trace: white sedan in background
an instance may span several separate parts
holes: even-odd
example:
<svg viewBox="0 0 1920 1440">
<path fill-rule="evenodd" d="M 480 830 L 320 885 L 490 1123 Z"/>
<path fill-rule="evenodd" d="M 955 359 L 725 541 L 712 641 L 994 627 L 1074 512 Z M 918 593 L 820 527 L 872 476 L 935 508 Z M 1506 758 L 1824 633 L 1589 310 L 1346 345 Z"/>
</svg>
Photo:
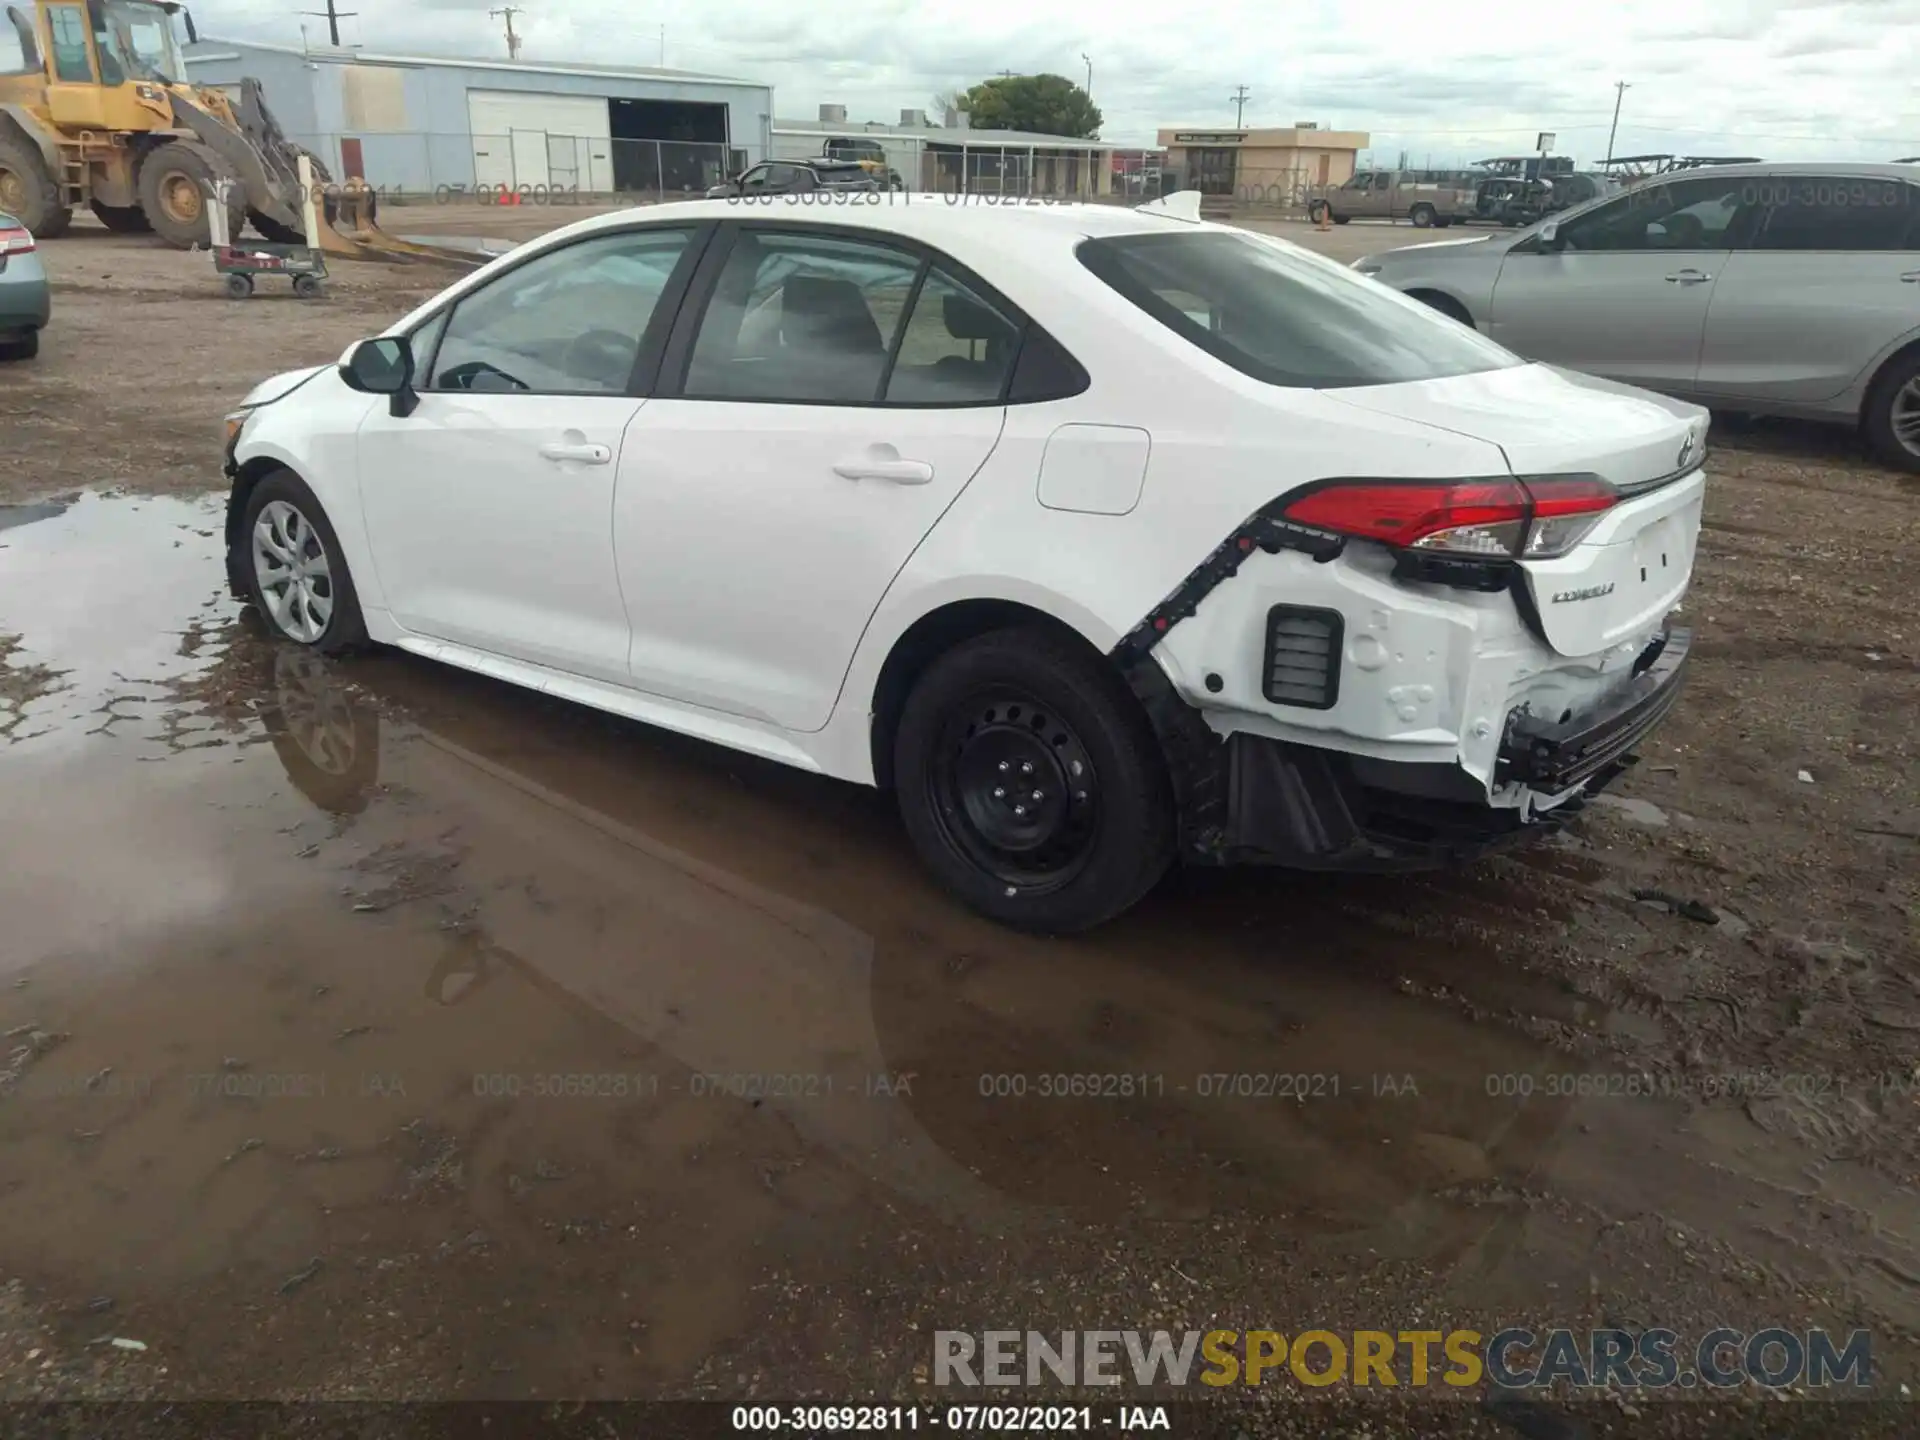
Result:
<svg viewBox="0 0 1920 1440">
<path fill-rule="evenodd" d="M 1042 931 L 1078 931 L 1126 911 L 1177 861 L 1384 870 L 1455 862 L 1556 824 L 1622 768 L 1680 691 L 1689 633 L 1667 625 L 1690 577 L 1702 502 L 1706 415 L 1690 405 L 1529 363 L 1421 305 L 1286 243 L 1199 221 L 1192 195 L 1141 208 L 1004 205 L 871 195 L 833 206 L 699 201 L 589 218 L 496 259 L 331 365 L 266 381 L 228 421 L 228 578 L 287 641 L 333 653 L 374 641 L 795 766 L 894 791 L 912 844 L 952 893 L 1001 922 Z"/>
</svg>

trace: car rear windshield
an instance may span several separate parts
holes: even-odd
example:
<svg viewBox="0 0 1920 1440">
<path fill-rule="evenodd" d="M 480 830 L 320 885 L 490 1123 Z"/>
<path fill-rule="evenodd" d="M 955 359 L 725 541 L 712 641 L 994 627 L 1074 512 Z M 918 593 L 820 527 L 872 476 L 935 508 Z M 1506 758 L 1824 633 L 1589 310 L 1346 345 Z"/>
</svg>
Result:
<svg viewBox="0 0 1920 1440">
<path fill-rule="evenodd" d="M 1525 362 L 1465 326 L 1330 262 L 1251 235 L 1208 230 L 1191 234 L 1153 233 L 1084 240 L 1076 252 L 1089 270 L 1135 305 L 1199 348 L 1246 374 L 1269 384 L 1298 388 L 1340 388 L 1410 382 L 1508 368 Z"/>
</svg>

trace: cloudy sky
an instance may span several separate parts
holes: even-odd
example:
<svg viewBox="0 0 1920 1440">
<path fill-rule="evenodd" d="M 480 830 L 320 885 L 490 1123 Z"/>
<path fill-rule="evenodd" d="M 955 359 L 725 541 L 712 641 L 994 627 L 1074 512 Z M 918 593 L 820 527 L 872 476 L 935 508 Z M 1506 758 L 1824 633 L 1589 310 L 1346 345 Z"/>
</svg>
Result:
<svg viewBox="0 0 1920 1440">
<path fill-rule="evenodd" d="M 1364 7 L 1319 0 L 1284 6 L 1240 0 L 1193 0 L 1153 7 L 1133 0 L 805 0 L 525 0 L 523 59 L 657 65 L 741 76 L 772 84 L 780 117 L 811 118 L 823 101 L 846 104 L 851 120 L 895 120 L 901 107 L 930 107 L 933 96 L 1002 72 L 1054 71 L 1084 83 L 1091 56 L 1093 96 L 1105 113 L 1104 139 L 1150 144 L 1158 126 L 1231 126 L 1235 87 L 1247 86 L 1246 124 L 1285 125 L 1302 119 L 1371 133 L 1374 159 L 1438 165 L 1531 149 L 1537 130 L 1555 131 L 1560 151 L 1590 162 L 1605 155 L 1617 80 L 1628 81 L 1614 153 L 1754 154 L 1768 158 L 1893 159 L 1920 151 L 1920 0 L 1623 0 L 1568 8 L 1508 0 L 1401 1 Z M 342 22 L 344 41 L 371 49 L 505 58 L 497 0 L 336 0 L 360 15 Z M 324 42 L 326 21 L 300 17 L 326 0 L 194 0 L 200 30 L 214 36 L 299 43 L 302 31 Z"/>
</svg>

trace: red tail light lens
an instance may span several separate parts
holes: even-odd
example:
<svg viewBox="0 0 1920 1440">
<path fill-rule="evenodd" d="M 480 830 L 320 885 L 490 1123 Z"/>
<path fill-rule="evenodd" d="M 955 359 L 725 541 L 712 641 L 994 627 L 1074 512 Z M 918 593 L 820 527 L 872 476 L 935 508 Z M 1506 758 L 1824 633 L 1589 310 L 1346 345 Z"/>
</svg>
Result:
<svg viewBox="0 0 1920 1440">
<path fill-rule="evenodd" d="M 1567 476 L 1527 479 L 1482 479 L 1430 482 L 1342 481 L 1315 490 L 1286 506 L 1284 518 L 1298 524 L 1407 549 L 1480 558 L 1546 558 L 1562 554 L 1580 542 L 1618 498 L 1611 486 L 1596 476 Z"/>
<path fill-rule="evenodd" d="M 36 248 L 34 237 L 25 229 L 18 227 L 0 227 L 0 255 L 33 252 Z"/>
<path fill-rule="evenodd" d="M 1591 476 L 1561 476 L 1531 478 L 1524 483 L 1533 500 L 1533 514 L 1521 558 L 1549 558 L 1562 555 L 1576 546 L 1618 501 L 1617 492 L 1604 480 Z"/>
</svg>

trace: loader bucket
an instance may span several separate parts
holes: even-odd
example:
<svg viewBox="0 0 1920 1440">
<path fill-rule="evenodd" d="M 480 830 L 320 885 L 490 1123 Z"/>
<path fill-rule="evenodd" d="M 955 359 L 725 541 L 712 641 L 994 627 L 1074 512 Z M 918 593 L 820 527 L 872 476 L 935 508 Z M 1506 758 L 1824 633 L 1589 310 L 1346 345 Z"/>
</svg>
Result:
<svg viewBox="0 0 1920 1440">
<path fill-rule="evenodd" d="M 434 263 L 472 270 L 492 257 L 466 249 L 408 241 L 384 232 L 378 224 L 376 192 L 362 182 L 350 181 L 343 185 L 325 187 L 324 203 L 313 217 L 315 245 L 328 255 L 352 259 L 377 260 L 392 263 Z"/>
</svg>

